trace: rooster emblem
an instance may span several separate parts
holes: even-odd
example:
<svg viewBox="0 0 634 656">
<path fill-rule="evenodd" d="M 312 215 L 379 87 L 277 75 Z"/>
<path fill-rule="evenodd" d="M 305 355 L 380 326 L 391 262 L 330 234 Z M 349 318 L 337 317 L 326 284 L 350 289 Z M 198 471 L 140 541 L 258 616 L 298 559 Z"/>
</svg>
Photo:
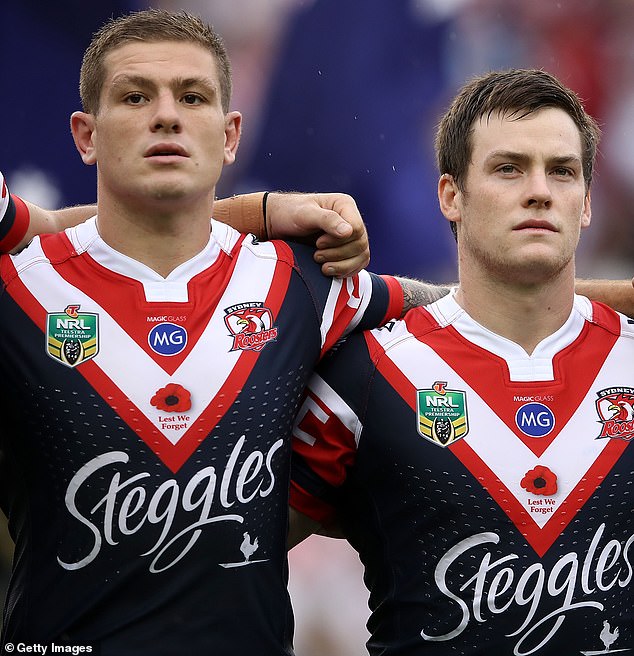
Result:
<svg viewBox="0 0 634 656">
<path fill-rule="evenodd" d="M 261 351 L 268 342 L 277 340 L 278 330 L 273 324 L 273 317 L 271 311 L 260 302 L 250 302 L 236 305 L 225 309 L 225 323 L 233 337 L 232 351 L 239 350 L 250 350 Z"/>
<path fill-rule="evenodd" d="M 608 410 L 614 413 L 610 419 L 621 422 L 630 421 L 634 419 L 634 408 L 632 404 L 632 400 L 620 395 L 612 404 L 608 406 Z"/>
<path fill-rule="evenodd" d="M 243 538 L 244 538 L 240 547 L 241 551 L 245 557 L 245 561 L 248 562 L 253 554 L 257 551 L 258 547 L 258 541 L 257 536 L 252 543 L 248 532 L 243 532 Z"/>
<path fill-rule="evenodd" d="M 631 650 L 627 648 L 611 650 L 611 645 L 619 638 L 619 630 L 617 626 L 612 629 L 608 621 L 604 619 L 602 629 L 599 635 L 599 638 L 603 644 L 604 649 L 600 650 L 583 651 L 580 653 L 584 656 L 596 656 L 610 654 L 614 654 L 622 652 L 628 652 Z"/>
<path fill-rule="evenodd" d="M 598 392 L 598 398 L 596 402 L 596 406 L 602 426 L 601 434 L 596 438 L 616 438 L 628 441 L 634 438 L 634 388 L 619 387 L 621 388 L 612 388 Z"/>
<path fill-rule="evenodd" d="M 250 313 L 237 320 L 236 324 L 243 328 L 239 331 L 242 333 L 255 333 L 264 331 L 266 327 L 261 314 Z"/>
<path fill-rule="evenodd" d="M 601 641 L 602 641 L 606 651 L 609 651 L 611 645 L 617 640 L 619 635 L 619 630 L 617 626 L 612 631 L 608 621 L 607 620 L 603 622 L 603 627 L 599 637 Z"/>
<path fill-rule="evenodd" d="M 253 540 L 248 532 L 243 532 L 243 538 L 239 548 L 244 558 L 244 559 L 236 562 L 224 563 L 220 563 L 220 566 L 226 569 L 237 568 L 264 562 L 267 562 L 268 558 L 251 560 L 253 555 L 258 549 L 259 547 L 257 536 Z"/>
</svg>

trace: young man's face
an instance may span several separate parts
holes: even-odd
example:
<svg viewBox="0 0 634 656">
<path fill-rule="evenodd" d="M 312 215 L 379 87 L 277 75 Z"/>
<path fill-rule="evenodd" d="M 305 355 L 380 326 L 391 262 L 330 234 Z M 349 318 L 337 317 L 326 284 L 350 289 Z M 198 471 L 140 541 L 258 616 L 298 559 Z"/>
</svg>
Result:
<svg viewBox="0 0 634 656">
<path fill-rule="evenodd" d="M 87 155 L 82 155 L 87 163 L 97 162 L 99 174 L 99 192 L 126 203 L 156 204 L 166 209 L 190 202 L 210 202 L 223 165 L 233 162 L 239 138 L 240 116 L 236 111 L 225 115 L 222 108 L 217 67 L 213 55 L 198 44 L 168 41 L 128 43 L 110 52 L 105 61 L 107 73 L 101 95 L 99 112 L 96 116 L 88 115 L 89 133 Z"/>
<path fill-rule="evenodd" d="M 581 229 L 590 224 L 590 200 L 586 192 L 583 178 L 580 133 L 572 119 L 561 109 L 546 108 L 519 120 L 511 120 L 494 115 L 476 122 L 473 135 L 473 152 L 465 183 L 466 194 L 456 194 L 455 201 L 458 221 L 458 239 L 461 273 L 492 276 L 524 284 L 538 283 L 549 279 L 567 267 L 574 271 L 573 260 Z"/>
</svg>

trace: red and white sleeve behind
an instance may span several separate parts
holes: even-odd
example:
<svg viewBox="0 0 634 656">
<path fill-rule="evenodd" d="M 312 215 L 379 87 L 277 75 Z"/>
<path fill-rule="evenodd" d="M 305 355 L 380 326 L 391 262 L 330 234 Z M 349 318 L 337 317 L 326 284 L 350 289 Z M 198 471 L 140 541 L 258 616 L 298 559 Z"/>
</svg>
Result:
<svg viewBox="0 0 634 656">
<path fill-rule="evenodd" d="M 302 457 L 306 465 L 321 482 L 320 487 L 339 488 L 346 479 L 347 469 L 354 463 L 359 436 L 362 426 L 356 414 L 334 390 L 319 376 L 315 374 L 309 382 L 306 397 L 297 416 L 293 432 L 293 450 Z M 305 489 L 294 479 L 291 485 L 291 505 L 301 512 L 327 526 L 334 517 L 334 510 L 327 501 L 316 496 L 313 491 Z"/>
<path fill-rule="evenodd" d="M 371 274 L 364 270 L 352 277 L 332 280 L 330 292 L 323 315 L 321 328 L 322 338 L 322 356 L 343 336 L 348 335 L 358 326 L 370 304 L 372 296 L 372 283 Z M 377 325 L 392 318 L 398 318 L 402 312 L 403 304 L 403 292 L 399 282 L 393 276 L 381 276 L 387 287 L 388 295 L 388 308 L 381 321 L 377 321 Z"/>
<path fill-rule="evenodd" d="M 27 231 L 29 224 L 29 212 L 25 203 L 18 197 L 10 194 L 3 175 L 0 171 L 0 252 L 5 253 L 9 252 L 17 246 L 24 237 Z"/>
</svg>

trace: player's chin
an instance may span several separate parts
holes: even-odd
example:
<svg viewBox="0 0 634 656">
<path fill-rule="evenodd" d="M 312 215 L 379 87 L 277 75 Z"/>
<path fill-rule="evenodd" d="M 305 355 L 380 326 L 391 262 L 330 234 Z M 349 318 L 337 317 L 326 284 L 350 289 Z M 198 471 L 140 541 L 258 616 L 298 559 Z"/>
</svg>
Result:
<svg viewBox="0 0 634 656">
<path fill-rule="evenodd" d="M 174 179 L 155 180 L 152 184 L 148 184 L 148 194 L 152 199 L 162 201 L 177 201 L 186 198 L 191 192 L 191 185 L 182 180 Z"/>
<path fill-rule="evenodd" d="M 530 257 L 526 256 L 515 260 L 509 264 L 509 269 L 514 272 L 514 275 L 523 282 L 529 284 L 542 284 L 551 281 L 565 272 L 568 267 L 571 266 L 572 258 L 561 254 L 534 254 Z"/>
</svg>

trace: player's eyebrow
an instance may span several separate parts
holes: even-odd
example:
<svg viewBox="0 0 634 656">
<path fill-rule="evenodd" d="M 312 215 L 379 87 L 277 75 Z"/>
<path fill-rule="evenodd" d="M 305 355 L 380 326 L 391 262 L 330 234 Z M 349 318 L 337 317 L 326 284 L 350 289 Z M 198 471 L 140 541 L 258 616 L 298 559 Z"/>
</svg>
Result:
<svg viewBox="0 0 634 656">
<path fill-rule="evenodd" d="M 169 85 L 174 91 L 181 91 L 192 88 L 199 88 L 205 90 L 209 95 L 216 95 L 218 86 L 212 77 L 196 77 L 182 77 L 174 78 Z M 122 87 L 135 87 L 141 89 L 145 89 L 155 92 L 158 88 L 158 84 L 153 80 L 141 75 L 123 73 L 114 77 L 112 84 L 112 88 L 116 89 Z"/>
<path fill-rule="evenodd" d="M 176 90 L 181 90 L 198 87 L 207 91 L 207 93 L 214 94 L 217 92 L 218 84 L 210 77 L 197 77 L 179 78 L 175 79 L 170 86 Z"/>
<path fill-rule="evenodd" d="M 498 160 L 503 161 L 507 160 L 524 164 L 528 162 L 531 158 L 529 154 L 521 152 L 508 150 L 497 150 L 490 153 L 486 158 L 487 161 Z M 548 162 L 553 165 L 569 165 L 574 164 L 581 165 L 582 161 L 579 155 L 575 153 L 560 155 L 547 158 Z"/>
<path fill-rule="evenodd" d="M 120 87 L 134 87 L 155 90 L 158 86 L 150 79 L 140 75 L 134 75 L 122 73 L 114 77 L 112 83 L 112 88 L 116 89 Z"/>
<path fill-rule="evenodd" d="M 582 163 L 581 157 L 575 154 L 566 155 L 558 156 L 554 157 L 549 160 L 552 164 L 557 165 L 565 165 L 578 164 L 580 167 Z"/>
</svg>

